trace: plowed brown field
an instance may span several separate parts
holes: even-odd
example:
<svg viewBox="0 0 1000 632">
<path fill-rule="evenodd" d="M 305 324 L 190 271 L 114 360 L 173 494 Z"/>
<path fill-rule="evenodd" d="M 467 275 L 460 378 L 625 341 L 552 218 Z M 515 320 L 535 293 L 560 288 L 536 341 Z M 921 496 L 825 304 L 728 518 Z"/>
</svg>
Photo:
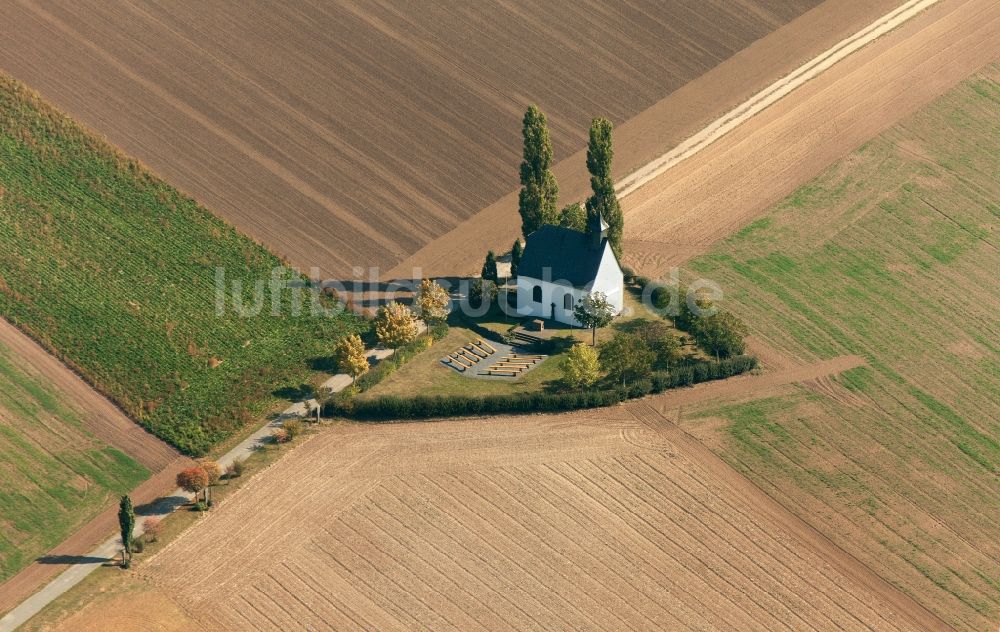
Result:
<svg viewBox="0 0 1000 632">
<path fill-rule="evenodd" d="M 619 151 L 618 167 L 627 171 L 667 149 L 703 123 L 895 5 L 895 0 L 686 0 L 664 4 L 648 0 L 460 3 L 445 7 L 432 2 L 400 3 L 320 2 L 316 0 L 246 5 L 162 2 L 17 0 L 0 4 L 0 67 L 250 234 L 299 264 L 344 274 L 355 264 L 392 265 L 513 189 L 516 184 L 521 116 L 527 103 L 536 102 L 549 114 L 557 160 L 583 148 L 589 118 L 602 114 L 621 124 L 677 90 L 675 105 L 634 136 L 635 149 Z M 585 185 L 583 161 L 576 160 L 568 172 Z M 677 89 L 708 73 L 713 77 L 684 92 Z"/>
<path fill-rule="evenodd" d="M 767 498 L 690 439 L 664 432 L 669 423 L 642 403 L 595 413 L 380 426 L 342 426 L 314 438 L 274 465 L 143 566 L 142 574 L 208 629 L 645 629 L 838 630 L 935 628 L 939 621 Z M 142 609 L 141 594 L 131 607 Z"/>
<path fill-rule="evenodd" d="M 626 262 L 647 275 L 658 275 L 671 265 L 679 265 L 747 223 L 804 182 L 875 135 L 937 97 L 1000 54 L 1000 5 L 992 0 L 945 0 L 821 74 L 716 142 L 625 198 L 622 203 L 625 214 Z M 511 243 L 519 230 L 516 192 L 481 211 L 400 264 L 388 276 L 406 276 L 416 266 L 433 275 L 477 272 L 486 249 Z M 682 113 L 690 105 L 679 91 L 616 130 L 616 152 L 631 155 L 634 146 L 650 145 L 641 138 L 670 123 L 675 99 Z M 578 176 L 577 195 L 582 198 L 586 191 L 586 179 Z M 619 165 L 619 176 L 627 175 L 632 158 Z M 584 164 L 582 152 L 572 163 Z M 658 156 L 643 153 L 647 162 Z M 577 182 L 565 176 L 560 182 Z M 675 138 L 671 148 L 684 138 Z"/>
</svg>

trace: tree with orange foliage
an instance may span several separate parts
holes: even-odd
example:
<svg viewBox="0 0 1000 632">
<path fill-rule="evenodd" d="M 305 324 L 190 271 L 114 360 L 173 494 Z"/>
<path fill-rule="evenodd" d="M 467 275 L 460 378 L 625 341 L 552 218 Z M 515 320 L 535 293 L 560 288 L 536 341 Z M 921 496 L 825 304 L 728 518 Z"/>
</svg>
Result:
<svg viewBox="0 0 1000 632">
<path fill-rule="evenodd" d="M 200 466 L 194 466 L 185 469 L 178 473 L 176 479 L 177 486 L 190 493 L 197 495 L 201 491 L 206 490 L 209 484 L 209 474 Z"/>
</svg>

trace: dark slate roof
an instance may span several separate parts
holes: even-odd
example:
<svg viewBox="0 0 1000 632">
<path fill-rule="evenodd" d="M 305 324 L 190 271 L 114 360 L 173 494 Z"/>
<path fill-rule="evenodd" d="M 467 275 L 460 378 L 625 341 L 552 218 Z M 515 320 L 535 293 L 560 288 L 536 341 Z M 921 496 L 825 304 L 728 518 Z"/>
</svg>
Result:
<svg viewBox="0 0 1000 632">
<path fill-rule="evenodd" d="M 550 225 L 545 225 L 527 236 L 525 249 L 518 267 L 518 275 L 542 280 L 570 282 L 573 286 L 581 288 L 591 283 L 596 277 L 607 242 L 606 238 L 602 239 L 599 247 L 594 247 L 590 235 L 572 229 Z"/>
</svg>

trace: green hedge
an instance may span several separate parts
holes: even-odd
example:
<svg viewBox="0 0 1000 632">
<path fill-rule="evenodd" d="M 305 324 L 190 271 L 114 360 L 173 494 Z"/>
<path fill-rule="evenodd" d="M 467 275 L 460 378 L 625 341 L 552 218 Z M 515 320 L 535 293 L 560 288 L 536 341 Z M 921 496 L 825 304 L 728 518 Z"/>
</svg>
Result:
<svg viewBox="0 0 1000 632">
<path fill-rule="evenodd" d="M 634 398 L 700 382 L 721 379 L 749 371 L 757 366 L 757 359 L 749 356 L 739 356 L 725 360 L 704 362 L 652 374 L 649 379 L 640 380 L 623 387 L 615 387 L 576 392 L 551 393 L 542 391 L 538 392 L 474 397 L 466 396 L 417 396 L 411 397 L 385 396 L 367 400 L 347 399 L 334 399 L 324 406 L 324 416 L 339 416 L 368 421 L 386 421 L 485 415 L 564 411 L 609 406 Z"/>
</svg>

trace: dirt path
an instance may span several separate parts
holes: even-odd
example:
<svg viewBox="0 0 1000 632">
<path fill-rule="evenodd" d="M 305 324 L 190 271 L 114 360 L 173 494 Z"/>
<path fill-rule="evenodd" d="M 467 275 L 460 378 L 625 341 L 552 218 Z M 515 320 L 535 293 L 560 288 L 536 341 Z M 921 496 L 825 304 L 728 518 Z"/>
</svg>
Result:
<svg viewBox="0 0 1000 632">
<path fill-rule="evenodd" d="M 153 475 L 130 494 L 137 505 L 151 502 L 173 488 L 173 478 L 176 470 L 192 462 L 139 426 L 63 364 L 26 335 L 7 321 L 0 319 L 0 346 L 9 350 L 19 369 L 37 377 L 77 415 L 84 428 L 104 443 L 124 452 L 150 470 Z M 88 553 L 98 543 L 114 530 L 117 523 L 117 504 L 112 504 L 50 551 L 39 561 L 34 562 L 0 584 L 0 613 L 9 610 Z"/>
<path fill-rule="evenodd" d="M 50 552 L 43 561 L 34 563 L 0 586 L 0 612 L 13 608 L 0 619 L 0 632 L 11 632 L 117 554 L 120 549 L 120 537 L 100 541 L 117 530 L 117 507 L 110 507 Z M 189 458 L 179 456 L 132 493 L 136 507 L 158 501 L 141 512 L 142 517 L 165 517 L 191 498 L 190 494 L 174 486 L 177 471 L 194 463 Z M 223 470 L 237 459 L 245 459 L 269 439 L 273 430 L 280 427 L 287 418 L 305 416 L 308 407 L 316 409 L 316 400 L 294 403 L 215 461 Z M 352 383 L 350 376 L 338 373 L 325 381 L 320 388 L 338 392 Z M 369 357 L 379 360 L 391 355 L 393 350 L 377 349 L 369 351 Z M 144 531 L 141 519 L 136 524 L 135 536 L 141 535 Z M 418 326 L 421 333 L 426 328 L 421 321 Z"/>
<path fill-rule="evenodd" d="M 786 368 L 761 375 L 744 375 L 720 381 L 701 383 L 688 388 L 676 389 L 648 398 L 648 404 L 661 413 L 681 407 L 716 399 L 738 397 L 744 395 L 758 395 L 762 392 L 793 383 L 813 380 L 842 372 L 865 364 L 865 360 L 857 355 L 839 357 L 805 366 Z"/>
<path fill-rule="evenodd" d="M 949 89 L 977 69 L 1000 56 L 1000 38 L 995 37 L 1000 19 L 1000 5 L 989 0 L 942 0 L 908 22 L 833 66 L 702 150 L 655 178 L 623 200 L 626 222 L 626 263 L 651 276 L 706 250 L 709 245 L 740 228 L 794 188 L 881 131 Z M 519 230 L 515 191 L 433 242 L 389 272 L 389 277 L 407 277 L 415 266 L 432 276 L 476 271 L 484 251 L 512 243 Z M 669 126 L 674 113 L 666 105 L 667 99 L 617 129 L 616 154 L 628 152 L 630 140 L 642 134 L 655 135 L 658 125 Z M 583 198 L 585 186 L 571 184 L 562 193 Z M 645 157 L 648 164 L 662 158 L 662 152 Z M 567 160 L 582 165 L 582 154 Z M 566 172 L 557 172 L 562 186 Z"/>
<path fill-rule="evenodd" d="M 749 223 L 752 219 L 828 166 L 896 122 L 937 97 L 981 67 L 1000 57 L 1000 4 L 989 0 L 944 0 L 895 31 L 828 70 L 689 160 L 682 162 L 624 200 L 627 238 L 642 238 L 643 248 L 628 260 L 645 274 L 654 275 L 682 262 Z"/>
<path fill-rule="evenodd" d="M 893 613 L 903 616 L 920 629 L 931 630 L 952 630 L 947 624 L 910 597 L 894 587 L 864 564 L 836 545 L 821 533 L 777 502 L 720 458 L 696 439 L 686 433 L 644 400 L 626 405 L 637 419 L 659 432 L 689 457 L 703 465 L 713 478 L 752 507 L 753 513 L 777 525 L 800 541 L 805 543 L 830 566 L 860 585 L 870 594 L 876 596 L 890 607 Z"/>
<path fill-rule="evenodd" d="M 6 612 L 22 602 L 49 581 L 88 558 L 95 547 L 118 528 L 117 516 L 118 506 L 114 503 L 51 550 L 39 560 L 26 567 L 0 585 L 0 613 Z M 129 494 L 137 508 L 157 500 L 175 488 L 175 477 L 177 472 L 194 464 L 192 460 L 178 455 L 175 460 L 163 466 L 162 470 L 151 477 Z"/>
<path fill-rule="evenodd" d="M 0 2 L 0 23 L 7 27 L 0 43 L 0 67 L 239 227 L 306 270 L 314 265 L 343 276 L 355 265 L 390 266 L 504 194 L 516 184 L 521 118 L 528 103 L 537 102 L 549 115 L 556 152 L 562 157 L 584 146 L 589 118 L 598 113 L 624 122 L 787 23 L 821 5 L 838 5 L 828 13 L 835 28 L 848 28 L 858 11 L 895 0 L 708 0 L 665 4 L 650 0 L 483 1 L 451 7 L 434 3 L 368 3 L 297 0 L 257 7 L 92 0 L 64 3 L 39 0 Z M 781 67 L 786 60 L 774 55 L 765 68 Z"/>
<path fill-rule="evenodd" d="M 64 394 L 66 401 L 72 403 L 86 430 L 105 443 L 122 451 L 153 472 L 157 472 L 179 457 L 178 453 L 168 445 L 136 424 L 119 409 L 34 341 L 6 320 L 0 319 L 0 344 L 10 349 L 19 360 L 19 368 L 40 376 L 56 390 Z"/>
<path fill-rule="evenodd" d="M 771 105 L 855 52 L 901 25 L 941 0 L 910 0 L 898 8 L 883 16 L 864 29 L 860 30 L 769 86 L 665 154 L 618 181 L 616 188 L 619 199 L 623 199 L 689 157 L 693 156 Z"/>
</svg>

